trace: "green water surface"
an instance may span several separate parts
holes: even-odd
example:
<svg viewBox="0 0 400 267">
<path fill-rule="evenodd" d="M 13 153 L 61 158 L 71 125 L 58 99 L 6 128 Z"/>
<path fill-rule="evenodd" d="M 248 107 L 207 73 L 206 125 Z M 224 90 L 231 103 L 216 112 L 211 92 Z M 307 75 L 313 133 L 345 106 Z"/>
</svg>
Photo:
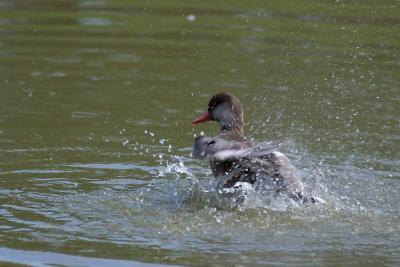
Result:
<svg viewBox="0 0 400 267">
<path fill-rule="evenodd" d="M 400 185 L 400 5 L 399 1 L 380 0 L 346 1 L 338 0 L 244 1 L 12 0 L 0 0 L 0 262 L 41 266 L 48 264 L 71 266 L 84 257 L 84 265 L 99 266 L 103 257 L 114 261 L 115 265 L 136 261 L 166 264 L 201 266 L 394 266 L 400 264 L 400 222 L 398 200 Z M 310 207 L 287 206 L 283 209 L 279 203 L 236 209 L 226 208 L 212 192 L 215 188 L 207 164 L 190 158 L 193 136 L 203 131 L 208 135 L 216 135 L 219 129 L 214 122 L 192 127 L 191 120 L 206 110 L 209 97 L 220 91 L 231 92 L 240 98 L 245 108 L 246 134 L 258 140 L 278 140 L 284 143 L 282 149 L 299 169 L 310 189 L 322 202 Z M 66 255 L 76 256 L 75 261 Z"/>
</svg>

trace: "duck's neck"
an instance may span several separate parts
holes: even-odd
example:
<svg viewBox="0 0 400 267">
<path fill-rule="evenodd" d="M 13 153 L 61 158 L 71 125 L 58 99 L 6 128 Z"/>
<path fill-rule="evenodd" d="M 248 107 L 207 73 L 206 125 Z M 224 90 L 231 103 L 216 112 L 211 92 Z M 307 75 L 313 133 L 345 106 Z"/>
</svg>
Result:
<svg viewBox="0 0 400 267">
<path fill-rule="evenodd" d="M 233 123 L 226 125 L 226 124 L 221 125 L 221 130 L 220 135 L 226 137 L 228 137 L 228 139 L 235 139 L 239 140 L 240 139 L 244 139 L 244 134 L 243 121 L 239 119 L 239 120 L 233 122 Z"/>
<path fill-rule="evenodd" d="M 242 135 L 243 137 L 244 133 L 243 127 L 240 126 L 236 127 L 224 125 L 222 125 L 221 128 L 221 133 L 234 133 L 238 135 Z"/>
</svg>

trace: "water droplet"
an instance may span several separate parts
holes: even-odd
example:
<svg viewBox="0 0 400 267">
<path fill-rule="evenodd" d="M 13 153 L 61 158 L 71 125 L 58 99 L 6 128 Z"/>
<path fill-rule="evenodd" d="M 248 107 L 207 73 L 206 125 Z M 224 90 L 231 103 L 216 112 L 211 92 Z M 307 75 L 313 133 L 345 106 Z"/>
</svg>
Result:
<svg viewBox="0 0 400 267">
<path fill-rule="evenodd" d="M 128 144 L 129 144 L 129 140 L 126 140 L 122 142 L 123 147 L 124 146 Z"/>
<path fill-rule="evenodd" d="M 196 20 L 196 16 L 194 14 L 190 14 L 186 17 L 188 21 L 192 22 Z"/>
</svg>

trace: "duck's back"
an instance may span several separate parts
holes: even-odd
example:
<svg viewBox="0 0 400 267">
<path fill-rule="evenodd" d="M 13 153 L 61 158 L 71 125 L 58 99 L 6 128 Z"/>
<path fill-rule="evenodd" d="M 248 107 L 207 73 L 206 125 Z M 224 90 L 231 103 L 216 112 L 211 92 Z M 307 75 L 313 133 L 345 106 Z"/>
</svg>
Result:
<svg viewBox="0 0 400 267">
<path fill-rule="evenodd" d="M 282 153 L 278 151 L 275 151 L 261 157 L 249 157 L 228 163 L 225 163 L 224 168 L 229 167 L 230 179 L 225 183 L 224 187 L 233 187 L 238 182 L 248 182 L 253 184 L 257 181 L 271 188 L 275 188 L 278 191 L 287 191 L 292 198 L 298 199 L 302 197 L 302 193 L 304 188 L 303 183 L 298 171 L 288 158 Z"/>
</svg>

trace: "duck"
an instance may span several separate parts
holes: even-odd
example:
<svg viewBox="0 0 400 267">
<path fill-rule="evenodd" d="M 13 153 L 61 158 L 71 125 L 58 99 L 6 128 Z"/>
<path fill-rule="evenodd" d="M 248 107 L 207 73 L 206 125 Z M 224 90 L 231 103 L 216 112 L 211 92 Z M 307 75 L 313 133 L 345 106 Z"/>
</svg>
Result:
<svg viewBox="0 0 400 267">
<path fill-rule="evenodd" d="M 232 94 L 223 92 L 213 95 L 209 102 L 207 111 L 192 121 L 192 125 L 203 123 L 209 121 L 214 121 L 218 123 L 220 127 L 220 132 L 218 136 L 214 137 L 208 137 L 204 136 L 196 137 L 193 146 L 193 156 L 197 158 L 208 158 L 210 163 L 210 167 L 215 177 L 228 175 L 230 177 L 223 186 L 225 188 L 233 188 L 236 184 L 245 182 L 253 184 L 258 180 L 262 179 L 276 188 L 276 192 L 286 192 L 291 199 L 298 200 L 302 199 L 305 203 L 309 198 L 303 197 L 304 185 L 297 168 L 293 165 L 288 157 L 278 150 L 278 145 L 270 141 L 266 142 L 257 143 L 253 140 L 246 137 L 244 133 L 244 116 L 243 107 L 239 99 Z M 310 198 L 313 203 L 315 198 Z"/>
</svg>

